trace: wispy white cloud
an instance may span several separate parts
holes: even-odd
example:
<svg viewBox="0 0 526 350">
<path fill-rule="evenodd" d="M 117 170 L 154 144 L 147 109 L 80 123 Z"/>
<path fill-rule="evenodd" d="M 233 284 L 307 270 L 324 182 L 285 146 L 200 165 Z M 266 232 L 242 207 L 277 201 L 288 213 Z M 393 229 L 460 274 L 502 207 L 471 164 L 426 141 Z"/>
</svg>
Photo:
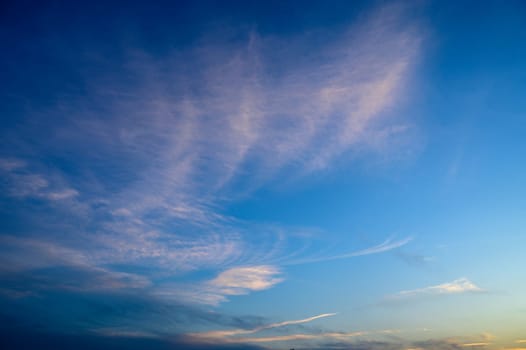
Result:
<svg viewBox="0 0 526 350">
<path fill-rule="evenodd" d="M 25 197 L 41 197 L 49 187 L 49 181 L 45 179 L 42 175 L 38 174 L 9 174 L 12 184 L 9 192 L 11 196 L 24 198 Z"/>
<path fill-rule="evenodd" d="M 79 194 L 77 190 L 71 189 L 63 189 L 65 190 L 49 192 L 45 194 L 45 197 L 51 200 L 60 200 L 69 198 L 77 196 Z"/>
<path fill-rule="evenodd" d="M 160 297 L 180 299 L 189 302 L 200 304 L 216 305 L 227 300 L 227 296 L 232 296 L 248 294 L 252 292 L 268 289 L 284 280 L 281 276 L 281 272 L 277 267 L 268 265 L 262 265 L 260 266 L 253 266 L 233 267 L 221 272 L 214 278 L 208 281 L 189 283 L 185 285 L 169 285 L 159 289 L 155 293 Z"/>
<path fill-rule="evenodd" d="M 453 294 L 471 293 L 484 292 L 484 290 L 476 285 L 472 282 L 466 278 L 461 278 L 450 282 L 441 284 L 412 290 L 408 290 L 402 291 L 387 297 L 387 300 L 396 300 L 416 297 L 423 296 L 431 296 Z"/>
<path fill-rule="evenodd" d="M 186 336 L 198 341 L 220 341 L 233 342 L 238 341 L 245 342 L 247 338 L 240 338 L 236 336 L 257 333 L 266 330 L 300 324 L 308 323 L 319 319 L 336 315 L 335 313 L 326 313 L 298 320 L 294 320 L 272 323 L 249 329 L 237 329 L 217 331 L 211 331 L 196 333 L 188 333 Z"/>
<path fill-rule="evenodd" d="M 394 241 L 390 238 L 379 244 L 365 249 L 348 253 L 338 253 L 328 254 L 323 256 L 317 257 L 308 257 L 303 259 L 293 260 L 286 263 L 291 265 L 312 263 L 319 262 L 342 259 L 347 259 L 349 258 L 367 255 L 383 253 L 403 246 L 410 242 L 414 238 L 410 237 L 406 237 L 406 238 L 399 240 Z"/>
<path fill-rule="evenodd" d="M 234 336 L 250 334 L 256 333 L 265 330 L 293 325 L 308 323 L 318 319 L 329 317 L 336 315 L 336 313 L 327 313 L 297 320 L 292 320 L 274 323 L 269 324 L 260 326 L 252 329 L 237 329 L 231 330 L 213 331 L 209 331 L 197 333 L 191 333 L 187 334 L 187 336 L 201 341 L 206 340 L 220 340 L 231 339 L 230 337 Z"/>
<path fill-rule="evenodd" d="M 338 313 L 323 313 L 325 314 L 321 314 L 298 320 L 293 320 L 280 322 L 271 324 L 257 328 L 254 330 L 257 331 L 273 328 L 286 326 L 290 325 L 301 324 L 313 321 L 318 319 L 335 316 Z"/>
<path fill-rule="evenodd" d="M 115 263 L 140 264 L 148 266 L 153 266 L 170 274 L 179 274 L 202 268 L 220 268 L 234 263 L 242 253 L 243 241 L 235 234 L 228 234 L 212 233 L 197 237 L 191 237 L 160 231 L 142 222 L 126 221 L 122 223 L 114 223 L 105 227 L 106 231 L 91 239 L 93 246 L 98 249 L 90 256 L 98 263 L 107 264 Z"/>
<path fill-rule="evenodd" d="M 397 241 L 393 241 L 392 239 L 388 239 L 378 245 L 359 251 L 352 253 L 334 257 L 333 259 L 338 259 L 365 255 L 376 254 L 384 252 L 398 248 L 405 245 L 410 242 L 414 238 L 410 237 L 405 238 Z"/>
<path fill-rule="evenodd" d="M 94 96 L 95 104 L 105 106 L 112 119 L 98 117 L 78 118 L 63 127 L 61 142 L 70 141 L 68 129 L 87 130 L 81 141 L 103 149 L 108 156 L 101 161 L 112 161 L 116 152 L 122 152 L 133 161 L 144 165 L 134 176 L 137 181 L 117 196 L 143 209 L 161 206 L 167 208 L 189 207 L 196 208 L 215 200 L 217 196 L 238 197 L 266 183 L 286 170 L 288 178 L 330 168 L 335 159 L 349 154 L 378 149 L 378 145 L 410 129 L 410 121 L 390 117 L 388 111 L 403 93 L 418 56 L 421 35 L 417 28 L 403 24 L 393 9 L 378 11 L 367 20 L 342 33 L 316 33 L 283 39 L 265 38 L 252 31 L 244 45 L 206 41 L 197 49 L 170 54 L 162 58 L 135 51 L 128 64 L 133 70 L 135 84 L 121 85 L 119 77 L 104 77 L 104 81 L 115 81 L 110 93 L 107 86 Z M 309 47 L 323 35 L 327 43 L 313 53 Z M 90 114 L 90 107 L 82 105 L 78 109 Z M 197 81 L 196 86 L 184 86 L 189 81 Z M 305 50 L 309 55 L 297 55 Z M 244 176 L 250 168 L 250 178 Z M 112 90 L 122 90 L 116 95 Z M 182 214 L 187 211 L 173 211 Z"/>
<path fill-rule="evenodd" d="M 211 286 L 217 288 L 227 295 L 233 295 L 246 294 L 247 291 L 254 291 L 267 289 L 280 282 L 284 279 L 275 276 L 279 275 L 280 271 L 276 267 L 270 266 L 250 266 L 248 267 L 235 267 L 220 273 L 219 275 L 208 283 Z"/>
<path fill-rule="evenodd" d="M 0 239 L 2 246 L 0 250 L 1 274 L 18 274 L 25 277 L 22 282 L 27 290 L 22 291 L 27 295 L 32 295 L 32 288 L 41 289 L 57 289 L 82 292 L 90 291 L 144 289 L 150 286 L 151 282 L 147 277 L 132 273 L 116 271 L 97 265 L 87 253 L 81 250 L 68 248 L 46 241 L 2 235 Z M 53 268 L 56 273 L 49 275 L 31 275 L 32 271 L 45 269 Z"/>
<path fill-rule="evenodd" d="M 62 183 L 63 181 L 55 179 L 41 172 L 33 171 L 29 166 L 27 162 L 17 158 L 9 158 L 7 159 L 0 159 L 0 172 L 6 181 L 6 194 L 16 198 L 25 198 L 29 197 L 45 199 L 51 201 L 55 201 L 67 199 L 79 195 L 78 191 L 68 187 Z"/>
<path fill-rule="evenodd" d="M 2 270 L 10 272 L 25 271 L 56 266 L 80 266 L 89 265 L 85 253 L 78 250 L 68 248 L 46 241 L 37 239 L 16 237 L 17 236 L 0 235 L 1 250 L 0 258 L 2 262 L 1 267 Z"/>
</svg>

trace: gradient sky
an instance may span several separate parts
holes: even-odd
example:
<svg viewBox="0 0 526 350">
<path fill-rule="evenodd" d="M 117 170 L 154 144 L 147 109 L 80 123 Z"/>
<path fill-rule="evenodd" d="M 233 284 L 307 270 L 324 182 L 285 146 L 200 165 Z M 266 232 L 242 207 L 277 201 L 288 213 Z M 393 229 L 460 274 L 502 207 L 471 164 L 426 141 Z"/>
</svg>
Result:
<svg viewBox="0 0 526 350">
<path fill-rule="evenodd" d="M 324 1 L 304 1 L 80 2 L 14 2 L 0 5 L 0 180 L 0 338 L 3 349 L 52 349 L 392 349 L 526 349 L 526 5 L 525 1 Z"/>
</svg>

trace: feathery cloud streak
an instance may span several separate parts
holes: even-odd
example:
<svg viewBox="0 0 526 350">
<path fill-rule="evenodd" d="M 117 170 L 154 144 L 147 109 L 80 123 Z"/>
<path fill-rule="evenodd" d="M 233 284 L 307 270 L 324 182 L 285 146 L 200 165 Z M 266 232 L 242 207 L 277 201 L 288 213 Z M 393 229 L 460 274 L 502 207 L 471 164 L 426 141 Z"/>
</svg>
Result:
<svg viewBox="0 0 526 350">
<path fill-rule="evenodd" d="M 416 297 L 425 296 L 432 296 L 452 294 L 475 293 L 484 292 L 484 290 L 476 285 L 472 282 L 466 278 L 461 278 L 450 282 L 441 284 L 433 286 L 411 290 L 402 291 L 388 297 L 387 300 L 397 300 Z"/>
<path fill-rule="evenodd" d="M 332 254 L 320 257 L 316 257 L 299 260 L 295 260 L 285 263 L 291 265 L 300 264 L 304 264 L 327 261 L 333 260 L 344 259 L 361 256 L 381 253 L 389 251 L 403 246 L 409 243 L 414 238 L 410 237 L 405 238 L 400 240 L 394 241 L 390 238 L 386 240 L 380 244 L 361 250 L 353 252 L 341 254 Z"/>
<path fill-rule="evenodd" d="M 326 313 L 298 320 L 292 320 L 268 324 L 251 329 L 239 329 L 219 331 L 210 331 L 198 333 L 190 333 L 186 335 L 189 337 L 201 341 L 213 341 L 224 340 L 229 341 L 236 340 L 229 337 L 235 336 L 256 333 L 265 330 L 292 325 L 296 325 L 311 322 L 318 319 L 329 317 L 336 315 L 336 313 Z M 243 338 L 237 338 L 240 339 L 245 339 Z"/>
</svg>

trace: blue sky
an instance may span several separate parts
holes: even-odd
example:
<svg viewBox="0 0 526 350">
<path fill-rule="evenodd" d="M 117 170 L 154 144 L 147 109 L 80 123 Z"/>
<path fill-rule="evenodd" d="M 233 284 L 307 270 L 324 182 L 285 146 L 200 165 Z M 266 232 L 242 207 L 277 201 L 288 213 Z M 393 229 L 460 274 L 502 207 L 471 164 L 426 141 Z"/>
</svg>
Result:
<svg viewBox="0 0 526 350">
<path fill-rule="evenodd" d="M 526 143 L 526 7 L 523 1 L 467 1 L 363 2 L 359 1 L 206 2 L 18 3 L 1 5 L 1 32 L 0 261 L 1 340 L 9 348 L 57 348 L 170 349 L 525 349 L 526 345 L 525 213 Z"/>
</svg>

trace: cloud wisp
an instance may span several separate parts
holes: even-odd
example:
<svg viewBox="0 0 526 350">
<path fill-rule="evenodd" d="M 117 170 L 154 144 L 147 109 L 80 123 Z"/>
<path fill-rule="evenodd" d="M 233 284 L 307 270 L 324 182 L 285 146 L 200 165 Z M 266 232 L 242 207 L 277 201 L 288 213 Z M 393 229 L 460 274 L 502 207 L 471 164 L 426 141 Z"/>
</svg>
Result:
<svg viewBox="0 0 526 350">
<path fill-rule="evenodd" d="M 190 333 L 186 336 L 198 341 L 216 341 L 237 342 L 241 341 L 243 342 L 248 338 L 233 338 L 231 337 L 242 335 L 257 333 L 266 330 L 293 325 L 297 325 L 311 322 L 318 319 L 334 316 L 337 313 L 327 313 L 297 320 L 292 320 L 268 324 L 249 329 L 239 329 L 215 331 L 209 331 L 197 333 Z"/>
<path fill-rule="evenodd" d="M 411 237 L 407 237 L 399 240 L 394 240 L 391 238 L 386 239 L 385 241 L 379 244 L 365 249 L 352 252 L 348 253 L 338 254 L 339 253 L 325 255 L 320 257 L 314 257 L 302 259 L 293 260 L 284 264 L 292 265 L 305 264 L 328 261 L 335 260 L 345 259 L 362 256 L 383 253 L 404 246 L 414 239 Z"/>
<path fill-rule="evenodd" d="M 46 174 L 33 170 L 26 162 L 16 158 L 0 159 L 0 173 L 4 179 L 2 186 L 2 190 L 7 194 L 12 197 L 21 199 L 34 198 L 50 201 L 59 201 L 71 199 L 79 195 L 78 191 L 65 185 L 61 175 L 55 174 Z"/>
<path fill-rule="evenodd" d="M 445 295 L 471 293 L 480 293 L 485 291 L 466 278 L 460 278 L 451 282 L 441 284 L 417 289 L 401 291 L 395 294 L 386 297 L 385 301 L 390 301 L 403 300 L 420 297 Z"/>
<path fill-rule="evenodd" d="M 229 296 L 243 295 L 271 288 L 284 280 L 278 267 L 268 265 L 245 266 L 229 268 L 219 273 L 215 278 L 205 281 L 182 284 L 170 284 L 162 286 L 155 291 L 155 295 L 161 297 L 169 299 L 173 299 L 195 304 L 217 305 L 228 300 Z"/>
<path fill-rule="evenodd" d="M 271 266 L 251 266 L 249 267 L 236 267 L 220 273 L 218 276 L 209 282 L 210 285 L 224 290 L 231 294 L 244 294 L 244 290 L 261 290 L 266 289 L 277 283 L 281 282 L 283 279 L 272 277 L 279 273 L 279 270 Z"/>
</svg>

